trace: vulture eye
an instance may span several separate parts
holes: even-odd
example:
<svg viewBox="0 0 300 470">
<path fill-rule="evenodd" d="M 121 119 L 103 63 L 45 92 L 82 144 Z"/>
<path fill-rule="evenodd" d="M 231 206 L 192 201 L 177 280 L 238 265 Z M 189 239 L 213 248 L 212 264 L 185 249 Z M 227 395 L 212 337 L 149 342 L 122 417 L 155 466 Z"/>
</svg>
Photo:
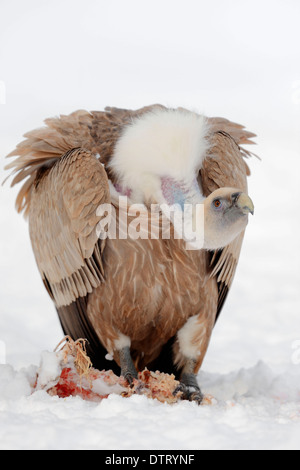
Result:
<svg viewBox="0 0 300 470">
<path fill-rule="evenodd" d="M 214 207 L 219 208 L 222 206 L 222 202 L 218 199 L 214 200 L 213 203 Z"/>
</svg>

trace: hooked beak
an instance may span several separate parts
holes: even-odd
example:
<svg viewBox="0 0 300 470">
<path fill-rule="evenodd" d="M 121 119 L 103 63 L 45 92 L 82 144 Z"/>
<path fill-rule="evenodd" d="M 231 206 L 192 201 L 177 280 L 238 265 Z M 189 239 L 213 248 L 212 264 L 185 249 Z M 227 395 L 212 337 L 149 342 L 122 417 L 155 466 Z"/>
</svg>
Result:
<svg viewBox="0 0 300 470">
<path fill-rule="evenodd" d="M 242 192 L 240 193 L 236 193 L 232 195 L 232 198 L 235 206 L 239 208 L 242 212 L 242 213 L 246 215 L 249 213 L 254 214 L 254 206 L 253 202 L 250 197 L 246 194 Z"/>
</svg>

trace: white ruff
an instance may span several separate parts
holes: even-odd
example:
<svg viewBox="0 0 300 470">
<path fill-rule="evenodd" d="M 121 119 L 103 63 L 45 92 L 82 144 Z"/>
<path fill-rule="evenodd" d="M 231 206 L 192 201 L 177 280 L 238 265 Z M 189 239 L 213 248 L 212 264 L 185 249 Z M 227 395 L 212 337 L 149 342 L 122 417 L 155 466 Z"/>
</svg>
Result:
<svg viewBox="0 0 300 470">
<path fill-rule="evenodd" d="M 191 186 L 198 171 L 201 167 L 208 148 L 208 126 L 206 118 L 188 111 L 174 110 L 161 110 L 150 112 L 134 120 L 131 125 L 127 126 L 117 143 L 110 165 L 123 188 L 132 188 L 131 198 L 133 202 L 142 202 L 155 196 L 157 201 L 161 203 L 161 177 L 170 177 L 177 181 L 181 181 Z"/>
</svg>

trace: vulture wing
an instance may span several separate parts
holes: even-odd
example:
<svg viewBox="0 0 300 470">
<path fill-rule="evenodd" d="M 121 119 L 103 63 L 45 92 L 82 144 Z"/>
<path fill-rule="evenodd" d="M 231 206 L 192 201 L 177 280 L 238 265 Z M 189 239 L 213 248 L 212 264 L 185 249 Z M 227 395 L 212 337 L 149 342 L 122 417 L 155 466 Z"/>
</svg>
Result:
<svg viewBox="0 0 300 470">
<path fill-rule="evenodd" d="M 101 203 L 110 203 L 110 196 L 107 176 L 102 164 L 98 160 L 95 154 L 82 149 L 72 149 L 56 161 L 53 167 L 47 170 L 40 171 L 31 190 L 31 199 L 29 211 L 29 228 L 32 245 L 38 267 L 44 283 L 56 306 L 64 332 L 75 339 L 81 337 L 88 338 L 89 342 L 90 354 L 94 357 L 104 358 L 104 350 L 99 354 L 100 343 L 86 314 L 87 296 L 104 280 L 104 272 L 101 257 L 105 242 L 99 240 L 96 231 L 97 225 L 101 218 L 97 213 L 97 208 Z"/>
</svg>

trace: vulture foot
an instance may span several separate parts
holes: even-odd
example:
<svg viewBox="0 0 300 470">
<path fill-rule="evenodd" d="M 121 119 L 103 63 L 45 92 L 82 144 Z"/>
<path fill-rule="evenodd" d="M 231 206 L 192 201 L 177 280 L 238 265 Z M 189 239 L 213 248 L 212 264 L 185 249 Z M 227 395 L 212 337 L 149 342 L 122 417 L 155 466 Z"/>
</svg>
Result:
<svg viewBox="0 0 300 470">
<path fill-rule="evenodd" d="M 199 387 L 195 388 L 196 387 L 189 387 L 185 386 L 185 390 L 183 392 L 183 399 L 196 402 L 199 406 L 202 403 L 204 396 L 201 391 Z"/>
<path fill-rule="evenodd" d="M 191 359 L 187 361 L 187 362 L 182 372 L 181 376 L 180 385 L 180 389 L 183 393 L 182 398 L 190 401 L 194 401 L 200 405 L 202 402 L 204 397 L 198 384 L 196 376 L 193 371 L 195 366 L 195 361 Z"/>
<path fill-rule="evenodd" d="M 133 383 L 134 379 L 138 379 L 138 375 L 132 360 L 129 347 L 125 347 L 119 351 L 120 364 L 121 368 L 121 374 L 128 383 L 130 385 Z"/>
<path fill-rule="evenodd" d="M 183 392 L 182 393 L 182 399 L 196 402 L 199 406 L 202 403 L 204 396 L 201 391 L 200 387 L 198 385 L 196 386 L 186 385 L 185 383 L 181 382 L 179 386 L 175 389 L 174 394 L 175 394 L 179 391 Z"/>
</svg>

